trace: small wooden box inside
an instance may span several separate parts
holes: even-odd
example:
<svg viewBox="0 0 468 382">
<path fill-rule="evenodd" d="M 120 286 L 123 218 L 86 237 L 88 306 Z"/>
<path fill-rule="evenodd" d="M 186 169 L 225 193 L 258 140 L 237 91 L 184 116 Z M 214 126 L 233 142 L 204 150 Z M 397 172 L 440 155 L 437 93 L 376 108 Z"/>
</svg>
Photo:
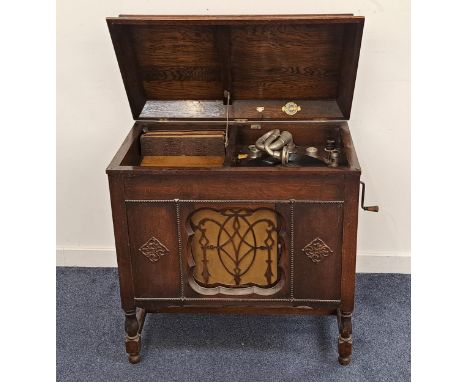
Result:
<svg viewBox="0 0 468 382">
<path fill-rule="evenodd" d="M 179 312 L 337 315 L 339 329 L 338 348 L 340 364 L 349 364 L 352 345 L 351 319 L 354 307 L 356 244 L 360 179 L 361 173 L 348 126 L 360 49 L 364 18 L 348 15 L 259 16 L 119 16 L 107 20 L 135 124 L 107 169 L 109 181 L 120 284 L 121 303 L 125 314 L 125 343 L 130 362 L 140 361 L 141 334 L 146 313 Z M 342 154 L 338 166 L 308 166 L 285 164 L 242 166 L 242 151 L 272 128 L 290 132 L 297 146 L 323 148 L 327 139 L 333 138 Z M 204 139 L 203 133 L 214 139 L 200 144 L 190 138 Z M 226 144 L 219 149 L 220 133 Z M 162 145 L 151 146 L 154 137 Z M 183 135 L 185 142 L 178 141 L 177 133 Z"/>
</svg>

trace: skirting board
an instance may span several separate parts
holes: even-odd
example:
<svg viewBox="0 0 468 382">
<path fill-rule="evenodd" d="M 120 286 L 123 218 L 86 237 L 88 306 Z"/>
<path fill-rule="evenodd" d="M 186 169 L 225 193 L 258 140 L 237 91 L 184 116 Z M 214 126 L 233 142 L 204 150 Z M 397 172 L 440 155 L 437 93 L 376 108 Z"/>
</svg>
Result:
<svg viewBox="0 0 468 382">
<path fill-rule="evenodd" d="M 411 262 L 410 253 L 376 252 L 358 252 L 357 261 L 357 272 L 362 273 L 396 273 L 411 274 Z M 81 248 L 57 248 L 56 255 L 56 266 L 83 267 L 117 267 L 115 250 L 111 248 L 103 249 Z"/>
</svg>

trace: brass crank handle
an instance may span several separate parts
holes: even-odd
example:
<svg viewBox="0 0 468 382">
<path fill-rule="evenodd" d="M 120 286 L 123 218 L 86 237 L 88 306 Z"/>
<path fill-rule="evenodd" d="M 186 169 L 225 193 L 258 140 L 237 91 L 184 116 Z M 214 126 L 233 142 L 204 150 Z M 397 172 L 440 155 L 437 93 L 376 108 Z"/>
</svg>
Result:
<svg viewBox="0 0 468 382">
<path fill-rule="evenodd" d="M 360 181 L 361 187 L 362 185 L 361 200 L 361 208 L 366 211 L 377 212 L 379 212 L 379 206 L 364 206 L 365 192 L 365 183 L 362 181 Z"/>
</svg>

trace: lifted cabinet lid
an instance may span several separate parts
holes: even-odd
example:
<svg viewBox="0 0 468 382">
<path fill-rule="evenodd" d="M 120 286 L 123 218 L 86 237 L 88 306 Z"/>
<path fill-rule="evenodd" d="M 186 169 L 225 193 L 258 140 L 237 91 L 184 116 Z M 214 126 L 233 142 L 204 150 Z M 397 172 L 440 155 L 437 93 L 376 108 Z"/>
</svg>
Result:
<svg viewBox="0 0 468 382">
<path fill-rule="evenodd" d="M 110 32 L 134 119 L 172 119 L 223 120 L 229 115 L 229 119 L 268 120 L 338 120 L 349 119 L 350 115 L 364 22 L 364 17 L 343 14 L 336 15 L 230 16 L 137 16 L 127 15 L 106 19 Z"/>
</svg>

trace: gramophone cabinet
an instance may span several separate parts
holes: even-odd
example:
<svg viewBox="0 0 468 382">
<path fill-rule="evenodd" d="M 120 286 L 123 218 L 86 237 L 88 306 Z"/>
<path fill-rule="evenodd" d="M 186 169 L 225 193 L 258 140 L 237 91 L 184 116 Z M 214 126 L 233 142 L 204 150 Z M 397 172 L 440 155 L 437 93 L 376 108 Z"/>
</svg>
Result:
<svg viewBox="0 0 468 382">
<path fill-rule="evenodd" d="M 361 172 L 347 122 L 350 116 L 364 22 L 364 17 L 342 14 L 338 15 L 240 16 L 144 16 L 126 15 L 106 19 L 135 123 L 107 169 L 109 182 L 122 306 L 125 316 L 125 346 L 131 363 L 139 362 L 142 330 L 146 313 L 173 312 L 336 315 L 338 323 L 338 351 L 340 364 L 349 364 L 352 346 L 352 315 L 354 307 L 357 227 Z M 376 206 L 365 209 L 376 211 Z"/>
</svg>

